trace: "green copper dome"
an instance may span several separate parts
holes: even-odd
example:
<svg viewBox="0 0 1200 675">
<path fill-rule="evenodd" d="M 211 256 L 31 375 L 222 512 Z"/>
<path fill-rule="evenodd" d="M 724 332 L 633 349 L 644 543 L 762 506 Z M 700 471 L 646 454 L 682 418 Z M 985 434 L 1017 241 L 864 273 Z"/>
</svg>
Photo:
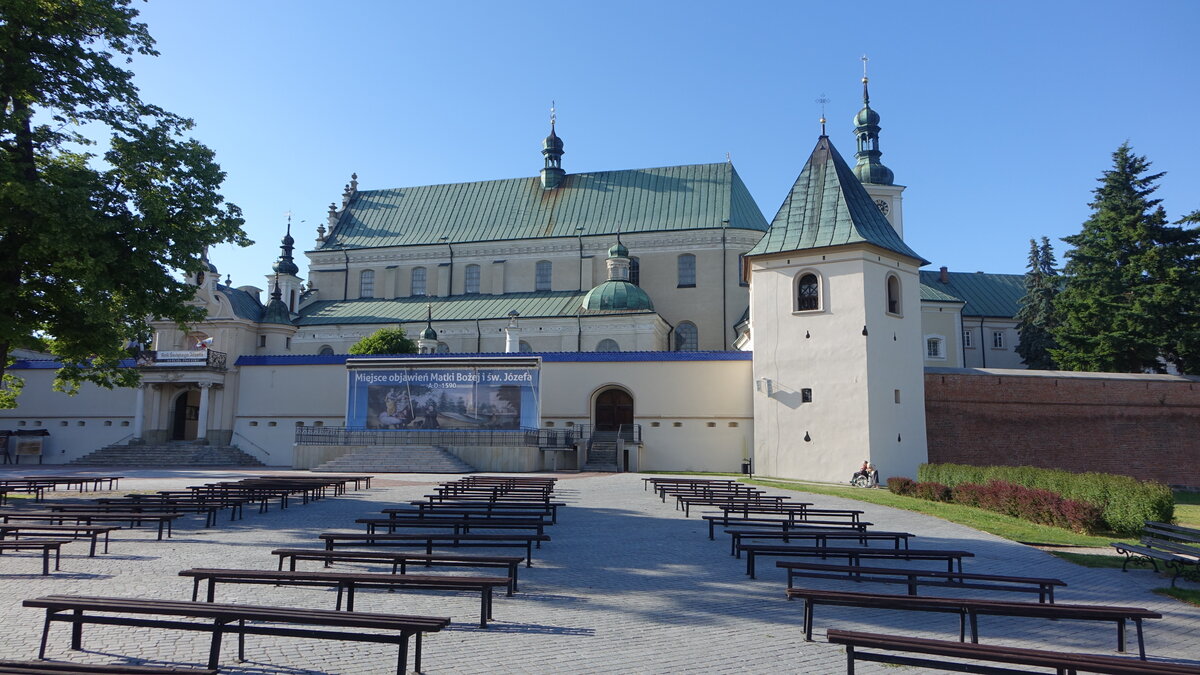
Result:
<svg viewBox="0 0 1200 675">
<path fill-rule="evenodd" d="M 608 250 L 608 258 L 629 258 L 629 250 L 619 241 Z"/>
<path fill-rule="evenodd" d="M 290 312 L 285 303 L 277 297 L 272 299 L 265 309 L 261 323 L 268 324 L 292 325 L 292 321 Z"/>
<path fill-rule="evenodd" d="M 867 105 L 865 105 L 857 114 L 854 119 L 855 126 L 878 126 L 880 121 L 880 117 L 878 113 L 872 109 Z"/>
<path fill-rule="evenodd" d="M 594 287 L 583 299 L 581 307 L 585 310 L 614 310 L 637 311 L 653 311 L 653 305 L 648 295 L 639 287 L 627 281 L 608 280 Z"/>
<path fill-rule="evenodd" d="M 419 335 L 419 339 L 426 340 L 432 340 L 436 341 L 438 338 L 436 331 L 430 326 L 425 327 Z"/>
</svg>

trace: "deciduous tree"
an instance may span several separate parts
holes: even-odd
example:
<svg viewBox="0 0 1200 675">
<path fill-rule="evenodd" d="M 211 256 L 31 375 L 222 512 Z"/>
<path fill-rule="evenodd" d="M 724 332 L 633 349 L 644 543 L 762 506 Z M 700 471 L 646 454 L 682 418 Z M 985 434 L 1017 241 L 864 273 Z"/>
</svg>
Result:
<svg viewBox="0 0 1200 675">
<path fill-rule="evenodd" d="M 195 290 L 181 281 L 181 272 L 198 272 L 205 248 L 225 241 L 247 245 L 239 210 L 218 192 L 224 176 L 211 150 L 186 135 L 192 122 L 141 100 L 131 72 L 124 67 L 134 55 L 155 55 L 153 40 L 129 0 L 5 0 L 0 3 L 0 370 L 7 365 L 12 348 L 48 349 L 63 363 L 54 386 L 69 391 L 85 380 L 107 387 L 132 385 L 138 378 L 135 370 L 119 366 L 127 341 L 147 339 L 151 317 L 187 323 L 202 319 L 199 310 L 186 304 Z M 0 407 L 16 405 L 12 389 L 0 392 Z"/>
<path fill-rule="evenodd" d="M 349 348 L 350 355 L 401 354 L 417 352 L 417 346 L 412 340 L 406 337 L 402 328 L 383 328 L 370 335 L 365 337 Z"/>
</svg>

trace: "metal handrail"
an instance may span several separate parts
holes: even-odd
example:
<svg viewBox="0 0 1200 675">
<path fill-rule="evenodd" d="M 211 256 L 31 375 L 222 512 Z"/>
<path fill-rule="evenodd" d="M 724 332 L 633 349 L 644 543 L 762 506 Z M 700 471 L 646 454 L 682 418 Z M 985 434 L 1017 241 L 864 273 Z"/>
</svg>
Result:
<svg viewBox="0 0 1200 675">
<path fill-rule="evenodd" d="M 232 435 L 235 437 L 239 437 L 259 450 L 265 455 L 269 458 L 271 455 L 271 453 L 254 442 L 239 432 L 235 430 Z"/>
</svg>

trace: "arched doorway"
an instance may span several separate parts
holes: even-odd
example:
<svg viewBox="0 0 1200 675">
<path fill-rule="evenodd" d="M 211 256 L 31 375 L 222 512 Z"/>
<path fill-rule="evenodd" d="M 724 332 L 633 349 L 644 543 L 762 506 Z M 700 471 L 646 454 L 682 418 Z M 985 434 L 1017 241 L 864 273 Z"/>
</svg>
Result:
<svg viewBox="0 0 1200 675">
<path fill-rule="evenodd" d="M 622 424 L 632 424 L 634 420 L 634 405 L 632 396 L 627 392 L 621 389 L 612 388 L 602 392 L 596 397 L 594 411 L 595 431 L 618 431 Z"/>
<path fill-rule="evenodd" d="M 171 440 L 195 440 L 197 435 L 199 403 L 200 393 L 195 390 L 188 390 L 182 392 L 175 397 L 171 413 Z"/>
</svg>

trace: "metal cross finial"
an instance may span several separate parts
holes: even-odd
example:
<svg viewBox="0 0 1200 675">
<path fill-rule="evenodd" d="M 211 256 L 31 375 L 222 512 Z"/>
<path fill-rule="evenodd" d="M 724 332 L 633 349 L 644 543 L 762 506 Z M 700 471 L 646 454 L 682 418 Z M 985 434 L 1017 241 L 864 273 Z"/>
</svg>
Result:
<svg viewBox="0 0 1200 675">
<path fill-rule="evenodd" d="M 821 115 L 820 119 L 821 127 L 821 135 L 826 136 L 825 123 L 826 125 L 825 108 L 826 104 L 830 102 L 830 98 L 829 100 L 824 93 L 819 98 L 815 99 L 815 102 L 821 105 Z"/>
<path fill-rule="evenodd" d="M 725 154 L 726 163 L 730 163 L 732 162 L 731 157 L 731 153 L 727 151 Z"/>
<path fill-rule="evenodd" d="M 869 60 L 868 56 L 864 54 L 861 58 L 863 65 L 863 78 L 865 82 L 867 80 L 868 72 L 868 64 Z"/>
<path fill-rule="evenodd" d="M 286 211 L 284 215 L 286 216 L 289 223 L 290 223 L 294 212 L 289 209 L 290 210 Z"/>
<path fill-rule="evenodd" d="M 556 122 L 556 102 L 552 99 L 552 104 L 550 110 L 550 120 L 553 128 Z"/>
</svg>

